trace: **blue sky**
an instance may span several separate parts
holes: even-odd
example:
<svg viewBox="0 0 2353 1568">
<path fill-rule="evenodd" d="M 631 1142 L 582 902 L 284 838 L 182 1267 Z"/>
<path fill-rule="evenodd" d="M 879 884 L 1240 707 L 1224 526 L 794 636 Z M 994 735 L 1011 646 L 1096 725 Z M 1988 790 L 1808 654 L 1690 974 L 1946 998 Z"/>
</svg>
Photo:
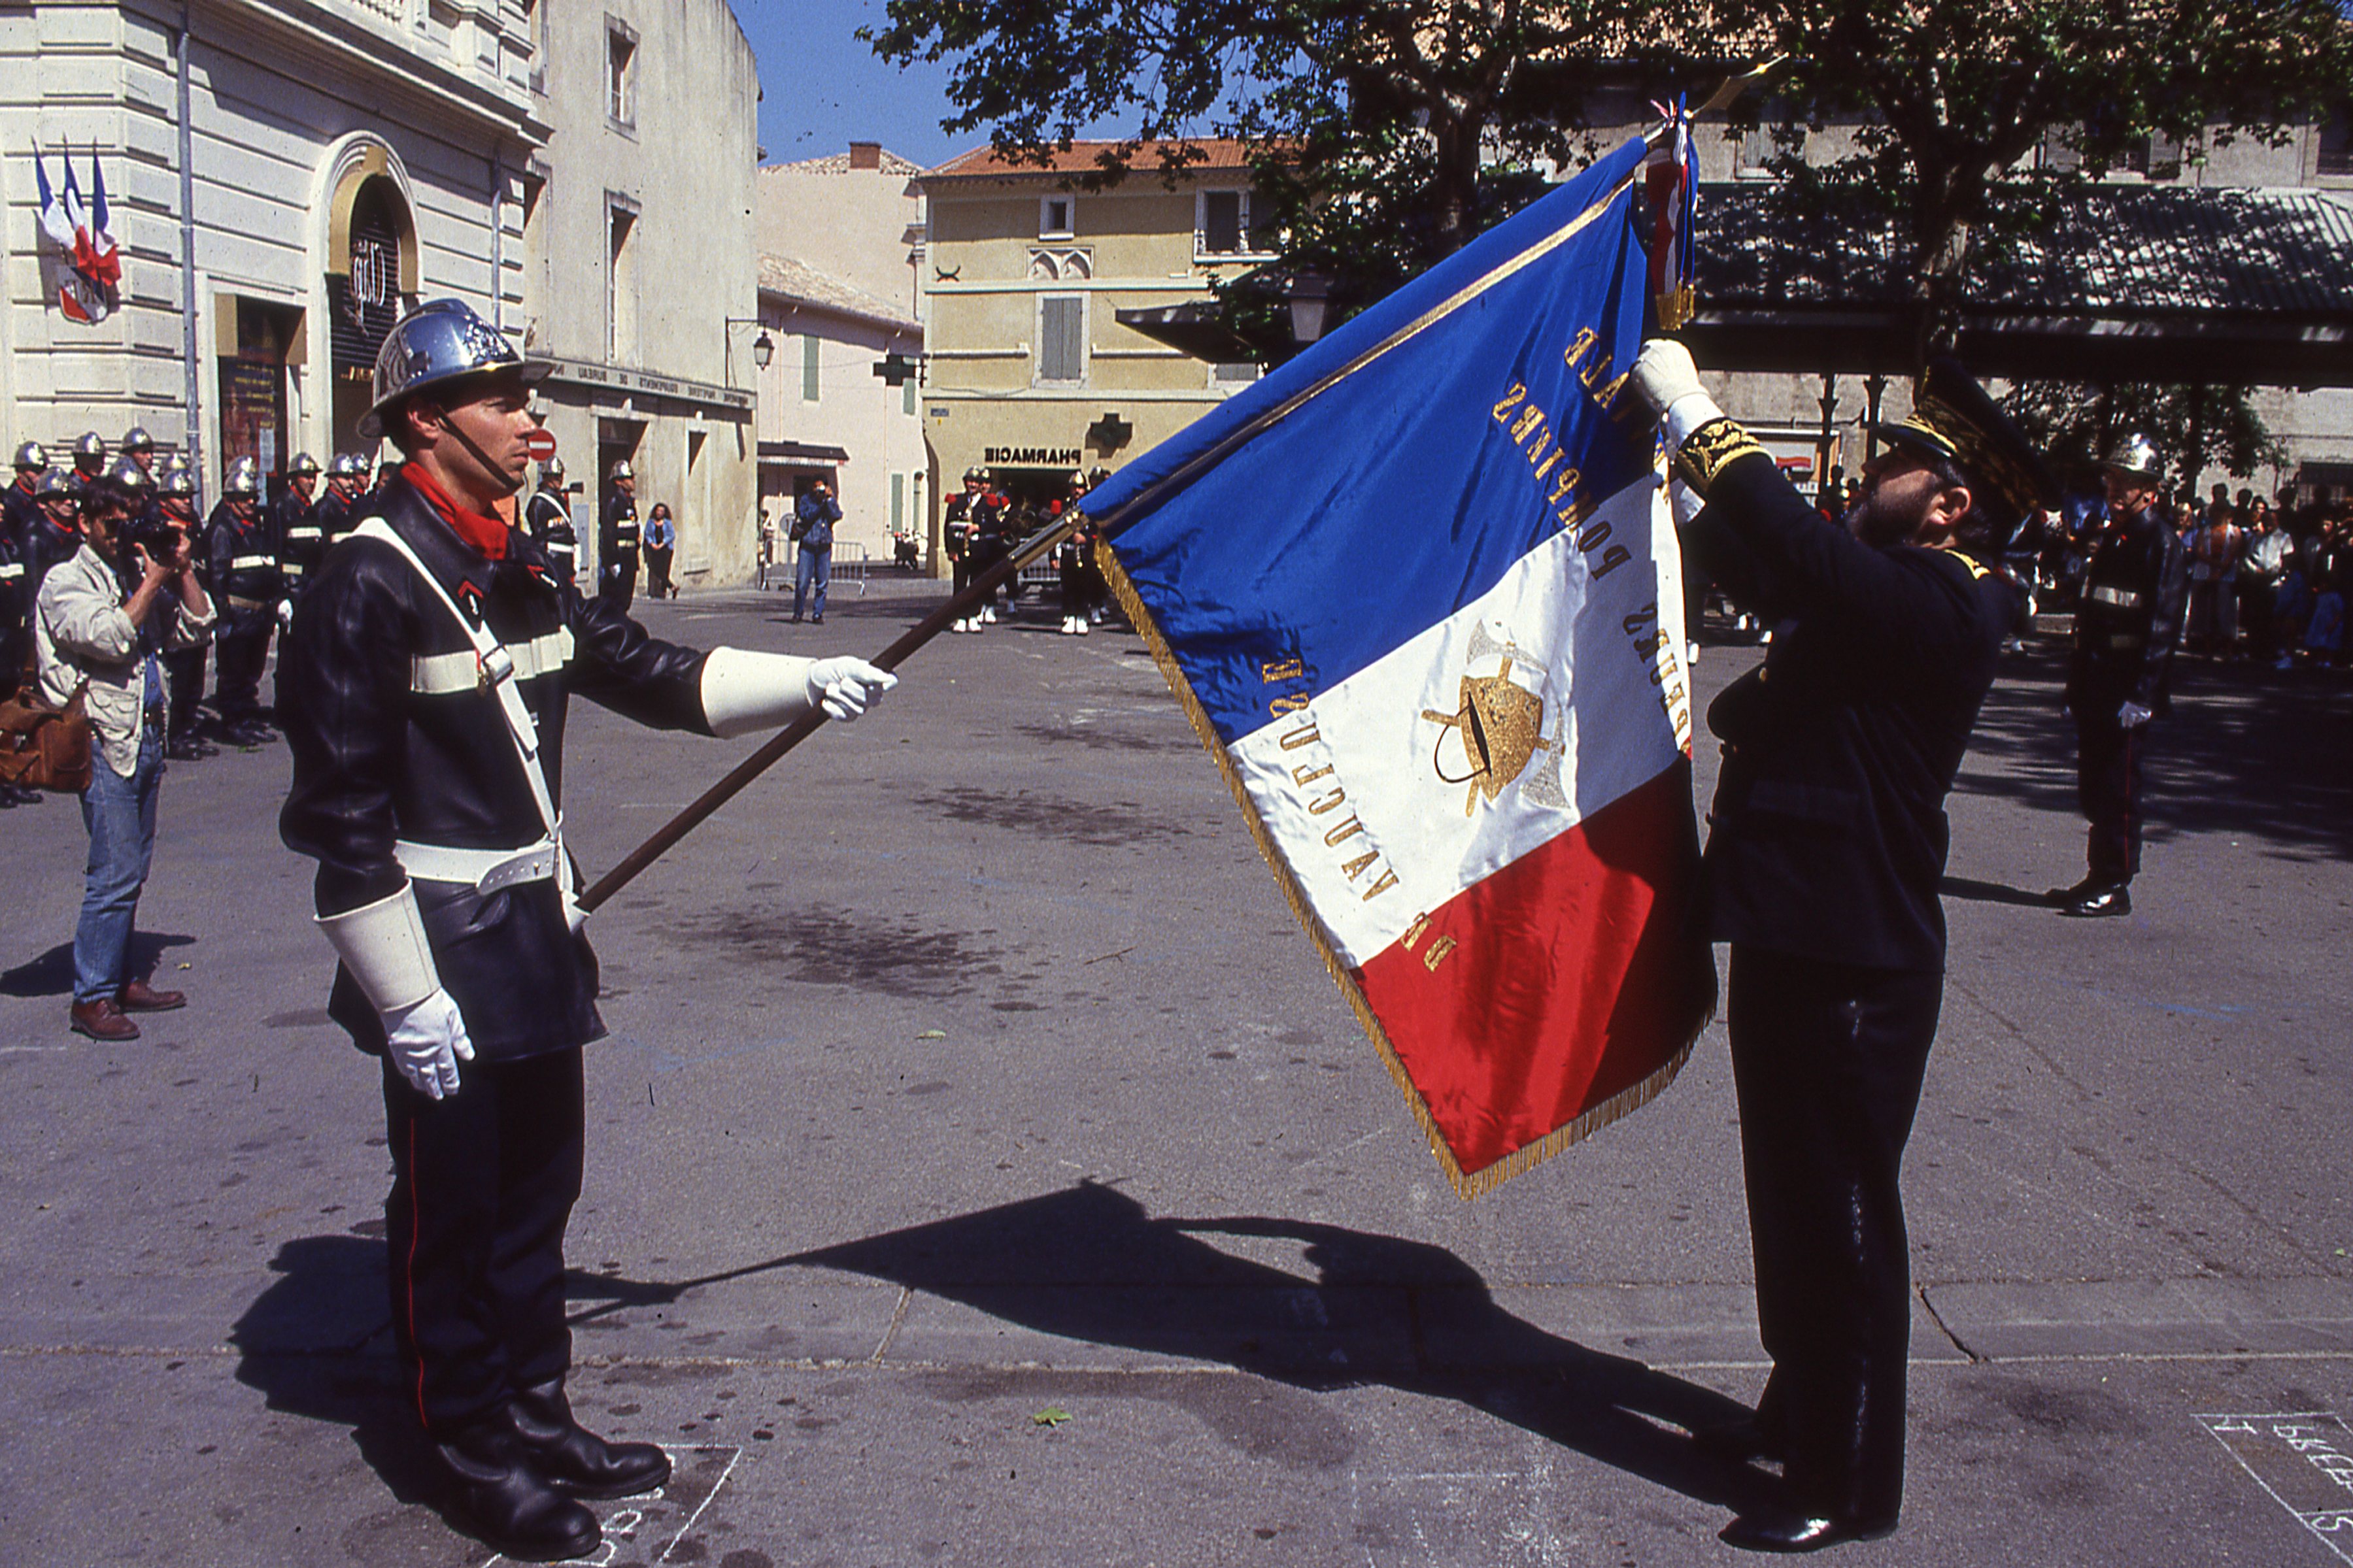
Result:
<svg viewBox="0 0 2353 1568">
<path fill-rule="evenodd" d="M 987 138 L 979 133 L 952 138 L 937 123 L 947 111 L 945 68 L 920 66 L 903 72 L 881 61 L 854 34 L 860 26 L 883 25 L 883 0 L 733 0 L 736 14 L 756 53 L 764 97 L 759 116 L 760 139 L 769 163 L 791 162 L 845 150 L 849 140 L 871 140 L 926 167 Z"/>
<path fill-rule="evenodd" d="M 946 66 L 919 65 L 904 70 L 882 63 L 855 34 L 860 26 L 885 25 L 883 0 L 730 0 L 756 54 L 763 93 L 758 129 L 767 163 L 786 163 L 844 151 L 850 140 L 873 141 L 926 168 L 987 141 L 986 130 L 950 136 L 938 123 L 949 111 Z M 1113 127 L 1090 127 L 1082 134 L 1113 135 Z"/>
</svg>

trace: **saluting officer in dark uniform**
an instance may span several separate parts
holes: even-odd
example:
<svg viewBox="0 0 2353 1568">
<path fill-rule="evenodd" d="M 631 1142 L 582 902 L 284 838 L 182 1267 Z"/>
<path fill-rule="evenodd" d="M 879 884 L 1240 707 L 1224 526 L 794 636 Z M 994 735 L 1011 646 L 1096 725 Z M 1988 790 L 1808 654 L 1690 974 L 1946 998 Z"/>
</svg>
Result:
<svg viewBox="0 0 2353 1568">
<path fill-rule="evenodd" d="M 551 458 L 542 467 L 539 485 L 523 510 L 526 530 L 547 558 L 551 570 L 563 584 L 570 586 L 575 578 L 577 538 L 570 505 L 565 491 L 565 468 L 560 457 Z"/>
<path fill-rule="evenodd" d="M 288 467 L 285 488 L 273 507 L 280 565 L 286 597 L 296 600 L 324 553 L 325 541 L 317 512 L 317 492 L 322 468 L 308 453 L 298 454 Z"/>
<path fill-rule="evenodd" d="M 1680 343 L 1647 342 L 1632 373 L 1644 398 L 1663 415 L 1677 471 L 1705 502 L 1684 531 L 1687 552 L 1735 603 L 1778 626 L 1766 662 L 1720 694 L 1706 716 L 1725 752 L 1704 868 L 1712 937 L 1730 943 L 1727 1020 L 1738 1099 L 1762 1338 L 1774 1365 L 1756 1421 L 1697 1435 L 1713 1450 L 1783 1459 L 1787 1510 L 1742 1515 L 1724 1532 L 1726 1542 L 1751 1550 L 1803 1551 L 1893 1531 L 1900 1510 L 1911 1290 L 1898 1174 L 1938 1016 L 1947 934 L 1937 892 L 1949 839 L 1944 808 L 2017 603 L 2014 587 L 1954 546 L 1961 536 L 2009 525 L 2051 487 L 2024 437 L 1956 363 L 1937 362 L 1918 388 L 1913 417 L 1879 432 L 1890 444 L 1869 466 L 1862 498 L 1841 526 L 1823 518 L 1781 476 L 1772 458 L 1714 405 Z"/>
<path fill-rule="evenodd" d="M 608 489 L 602 504 L 599 521 L 599 591 L 626 611 L 632 604 L 639 566 L 640 532 L 635 499 L 635 478 L 632 465 L 625 458 L 612 465 Z"/>
<path fill-rule="evenodd" d="M 2094 533 L 2075 620 L 2065 699 L 2077 728 L 2079 802 L 2088 823 L 2086 876 L 2078 884 L 2049 893 L 2064 914 L 2086 919 L 2126 915 L 2132 910 L 2128 886 L 2139 868 L 2144 750 L 2151 718 L 2169 710 L 2169 663 L 2181 630 L 2188 589 L 2186 549 L 2157 504 L 2162 461 L 2148 437 L 2126 436 L 2103 466 L 2108 498 L 2107 521 Z"/>
<path fill-rule="evenodd" d="M 835 719 L 854 719 L 894 678 L 855 658 L 808 659 L 723 648 L 707 653 L 652 639 L 610 599 L 560 583 L 530 537 L 493 515 L 527 478 L 531 367 L 464 303 L 437 300 L 396 323 L 378 355 L 366 434 L 381 426 L 408 458 L 353 536 L 332 550 L 295 613 L 285 725 L 294 769 L 280 828 L 287 844 L 320 864 L 313 894 L 320 926 L 341 961 L 329 1011 L 362 1047 L 379 1056 L 394 1182 L 385 1207 L 393 1322 L 407 1399 L 438 1449 L 458 1519 L 504 1554 L 541 1561 L 585 1554 L 599 1543 L 599 1524 L 576 1498 L 618 1498 L 661 1486 L 670 1464 L 652 1443 L 609 1443 L 579 1426 L 569 1405 L 563 1234 L 584 1180 L 583 1046 L 606 1033 L 596 1008 L 597 962 L 583 936 L 560 820 L 566 704 L 575 692 L 647 725 L 730 736 L 782 725 L 820 704 Z"/>
<path fill-rule="evenodd" d="M 319 531 L 322 553 L 351 531 L 357 520 L 353 510 L 364 476 L 364 465 L 355 454 L 338 453 L 330 459 L 324 490 L 314 505 L 313 517 Z"/>
<path fill-rule="evenodd" d="M 206 523 L 210 590 L 220 618 L 216 634 L 215 707 L 227 740 L 239 746 L 263 745 L 269 738 L 257 691 L 284 595 L 274 526 L 262 513 L 259 500 L 259 473 L 253 458 L 238 458 L 231 464 L 224 482 L 224 494 Z"/>
</svg>

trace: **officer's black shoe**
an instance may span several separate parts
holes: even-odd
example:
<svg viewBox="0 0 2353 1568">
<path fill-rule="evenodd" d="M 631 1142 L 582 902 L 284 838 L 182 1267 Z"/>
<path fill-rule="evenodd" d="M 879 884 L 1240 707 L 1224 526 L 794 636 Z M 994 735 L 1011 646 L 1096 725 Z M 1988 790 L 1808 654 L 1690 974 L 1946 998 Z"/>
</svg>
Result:
<svg viewBox="0 0 2353 1568">
<path fill-rule="evenodd" d="M 2070 905 L 2101 889 L 2108 884 L 2097 876 L 2088 875 L 2073 886 L 2049 889 L 2044 895 L 2045 900 L 2053 906 L 2063 907 Z"/>
<path fill-rule="evenodd" d="M 590 1510 L 559 1492 L 533 1465 L 526 1447 L 498 1412 L 458 1432 L 438 1445 L 439 1455 L 452 1483 L 450 1504 L 456 1523 L 503 1554 L 524 1561 L 551 1562 L 584 1556 L 595 1551 L 602 1540 L 601 1528 Z"/>
<path fill-rule="evenodd" d="M 1893 1534 L 1900 1521 L 1894 1515 L 1875 1521 L 1827 1517 L 1812 1517 L 1777 1512 L 1740 1514 L 1718 1534 L 1721 1541 L 1740 1550 L 1771 1552 L 1807 1552 L 1853 1541 L 1873 1541 Z"/>
<path fill-rule="evenodd" d="M 242 749 L 256 749 L 269 745 L 274 738 L 270 731 L 257 723 L 242 723 L 229 726 L 225 731 L 225 737 L 230 744 Z"/>
<path fill-rule="evenodd" d="M 581 1426 L 572 1414 L 561 1378 L 518 1390 L 509 1405 L 513 1431 L 529 1454 L 534 1468 L 560 1490 L 573 1496 L 601 1500 L 617 1499 L 654 1490 L 666 1483 L 671 1474 L 671 1461 L 660 1448 L 649 1443 L 611 1443 Z"/>
<path fill-rule="evenodd" d="M 2128 889 L 2123 885 L 2103 885 L 2061 908 L 2061 914 L 2073 918 L 2105 918 L 2129 915 L 2132 908 Z"/>
</svg>

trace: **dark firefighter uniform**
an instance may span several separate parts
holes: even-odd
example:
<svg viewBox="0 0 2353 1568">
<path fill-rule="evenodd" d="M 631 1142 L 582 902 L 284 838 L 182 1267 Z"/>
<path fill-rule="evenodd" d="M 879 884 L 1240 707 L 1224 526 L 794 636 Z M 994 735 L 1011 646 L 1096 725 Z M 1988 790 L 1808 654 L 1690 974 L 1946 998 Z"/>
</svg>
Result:
<svg viewBox="0 0 2353 1568">
<path fill-rule="evenodd" d="M 2142 821 L 2140 804 L 2147 723 L 2126 724 L 2121 716 L 2127 703 L 2150 715 L 2169 709 L 2169 662 L 2181 631 L 2188 588 L 2186 550 L 2154 506 L 2126 516 L 2112 515 L 2093 537 L 2077 611 L 2065 694 L 2077 730 L 2079 803 L 2088 823 L 2086 893 L 2122 890 L 2139 869 Z"/>
<path fill-rule="evenodd" d="M 1730 943 L 1727 1018 L 1737 1093 L 1762 1339 L 1774 1365 L 1752 1435 L 1757 1448 L 1781 1457 L 1797 1520 L 1776 1549 L 1797 1549 L 1893 1530 L 1901 1506 L 1911 1291 L 1898 1174 L 1939 1015 L 1947 933 L 1937 891 L 1949 844 L 1945 805 L 2018 603 L 2004 576 L 1952 549 L 1869 544 L 1810 507 L 1741 426 L 1716 415 L 1683 441 L 1675 467 L 1705 502 L 1684 533 L 1687 553 L 1734 602 L 1778 628 L 1765 663 L 1722 691 L 1706 715 L 1724 753 L 1703 868 L 1711 938 Z M 1917 395 L 1914 417 L 1881 432 L 1900 446 L 1954 461 L 1971 480 L 1973 505 L 2004 522 L 2046 487 L 2032 450 L 1958 365 L 1939 361 Z"/>
<path fill-rule="evenodd" d="M 608 489 L 601 508 L 598 543 L 599 590 L 626 610 L 632 601 L 639 568 L 639 524 L 634 497 L 615 486 Z"/>
<path fill-rule="evenodd" d="M 34 658 L 30 623 L 36 595 L 27 581 L 26 555 L 35 524 L 47 525 L 35 494 L 38 472 L 22 469 L 0 499 L 0 697 L 12 695 L 22 682 L 25 669 Z"/>
<path fill-rule="evenodd" d="M 258 692 L 285 586 L 277 558 L 276 530 L 250 496 L 227 496 L 216 504 L 206 522 L 209 586 L 220 620 L 215 637 L 216 667 L 215 708 L 225 729 L 241 742 L 251 742 L 263 717 Z"/>
<path fill-rule="evenodd" d="M 550 569 L 564 584 L 573 584 L 575 576 L 577 541 L 575 526 L 559 479 L 549 479 L 532 495 L 524 510 L 525 529 L 545 556 Z"/>
<path fill-rule="evenodd" d="M 290 481 L 274 506 L 280 567 L 287 597 L 299 598 L 311 575 L 316 572 L 326 544 L 318 502 L 305 500 Z"/>
</svg>

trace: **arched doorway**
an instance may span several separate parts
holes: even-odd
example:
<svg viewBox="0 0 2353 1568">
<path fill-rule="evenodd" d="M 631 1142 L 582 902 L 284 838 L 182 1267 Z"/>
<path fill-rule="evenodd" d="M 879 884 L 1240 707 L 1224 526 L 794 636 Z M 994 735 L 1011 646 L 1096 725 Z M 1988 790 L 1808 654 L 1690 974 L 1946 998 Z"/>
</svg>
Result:
<svg viewBox="0 0 2353 1568">
<path fill-rule="evenodd" d="M 334 449 L 341 451 L 364 446 L 356 426 L 370 404 L 374 363 L 385 335 L 406 309 L 414 306 L 418 287 L 416 228 L 399 172 L 382 143 L 364 142 L 346 148 L 332 184 L 325 277 Z"/>
</svg>

